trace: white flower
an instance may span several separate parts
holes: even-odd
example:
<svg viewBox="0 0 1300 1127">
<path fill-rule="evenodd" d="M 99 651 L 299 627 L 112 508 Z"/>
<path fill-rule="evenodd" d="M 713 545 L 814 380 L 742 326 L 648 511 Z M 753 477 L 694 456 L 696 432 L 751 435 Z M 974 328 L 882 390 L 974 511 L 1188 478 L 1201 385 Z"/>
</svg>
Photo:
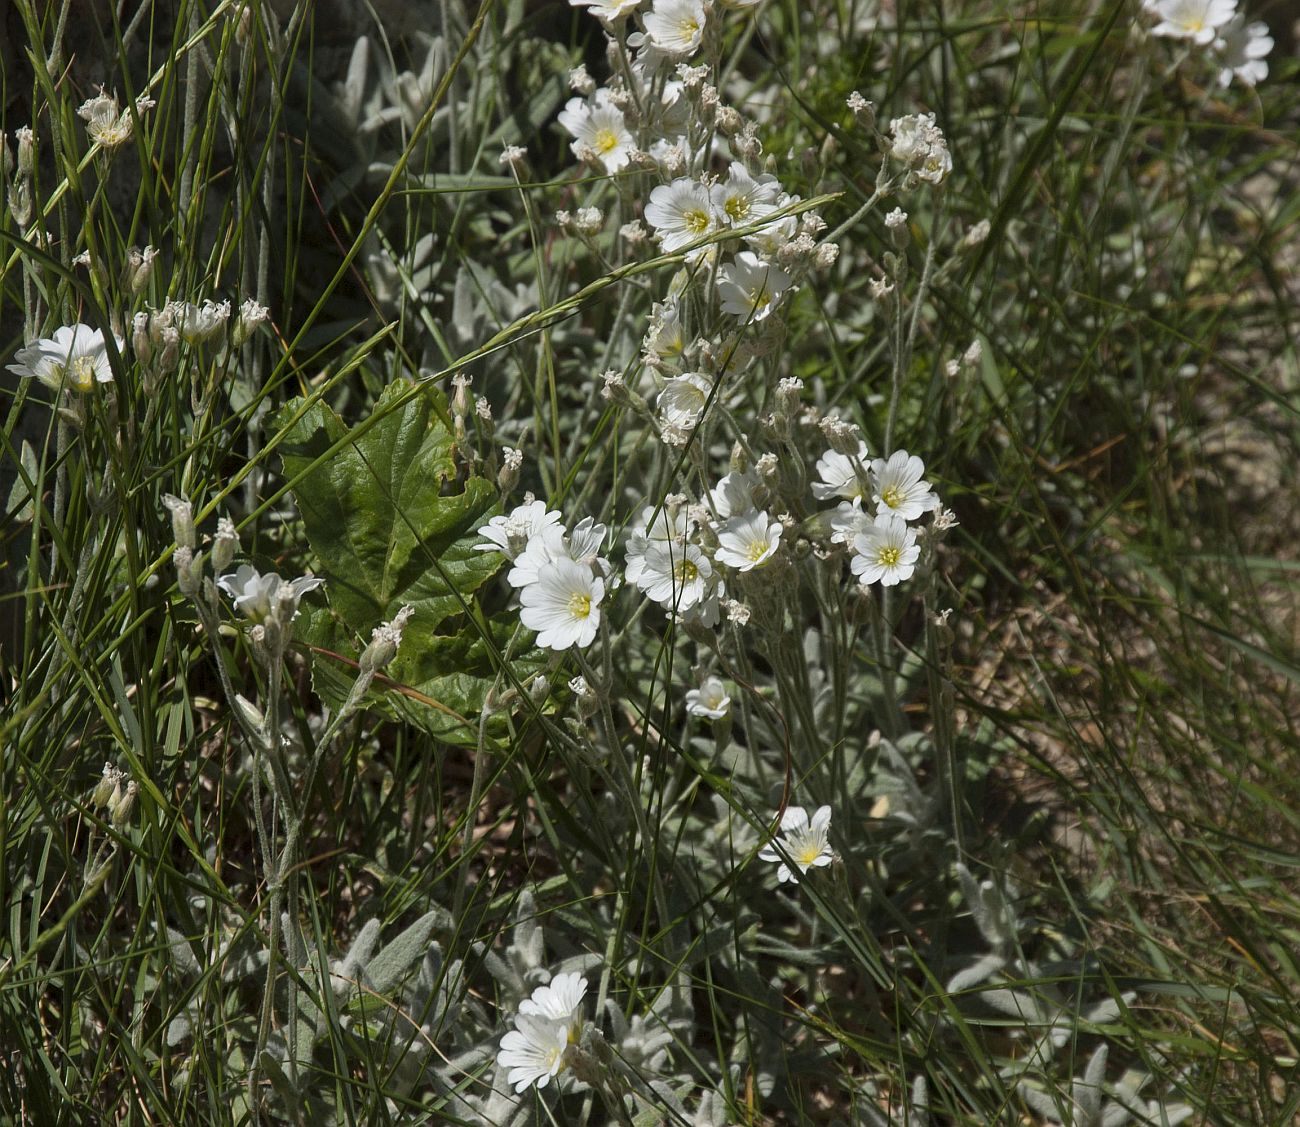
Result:
<svg viewBox="0 0 1300 1127">
<path fill-rule="evenodd" d="M 722 681 L 714 676 L 708 676 L 702 680 L 698 689 L 687 690 L 686 699 L 686 706 L 688 714 L 713 719 L 722 719 L 730 710 L 731 700 Z"/>
<path fill-rule="evenodd" d="M 581 1007 L 588 985 L 587 978 L 577 973 L 562 973 L 554 976 L 549 984 L 536 988 L 530 997 L 519 1004 L 519 1013 L 572 1024 L 576 1022 L 581 1025 L 582 1018 Z"/>
<path fill-rule="evenodd" d="M 623 112 L 611 100 L 609 90 L 602 88 L 597 90 L 592 105 L 579 97 L 571 99 L 558 117 L 559 122 L 575 139 L 572 145 L 573 152 L 581 159 L 590 156 L 596 160 L 610 173 L 618 172 L 628 164 L 631 154 L 636 148 L 636 141 L 627 128 Z"/>
<path fill-rule="evenodd" d="M 586 7 L 591 13 L 607 23 L 620 19 L 636 10 L 642 0 L 569 0 L 570 5 L 576 7 Z"/>
<path fill-rule="evenodd" d="M 891 454 L 888 460 L 876 459 L 870 464 L 874 487 L 873 499 L 881 512 L 889 511 L 905 520 L 913 520 L 938 507 L 940 498 L 931 491 L 930 482 L 921 479 L 925 469 L 923 460 L 900 450 Z"/>
<path fill-rule="evenodd" d="M 744 251 L 737 254 L 733 262 L 719 270 L 717 287 L 722 311 L 746 320 L 761 321 L 772 311 L 791 283 L 790 275 L 778 267 L 765 263 L 752 252 Z"/>
<path fill-rule="evenodd" d="M 931 113 L 922 115 L 909 115 L 892 120 L 890 126 L 892 141 L 890 153 L 896 159 L 905 164 L 921 179 L 938 185 L 952 169 L 951 158 L 943 133 L 935 123 L 935 115 Z"/>
<path fill-rule="evenodd" d="M 834 512 L 830 513 L 826 519 L 832 531 L 830 538 L 832 542 L 850 544 L 859 533 L 865 531 L 874 524 L 873 516 L 864 511 L 860 497 L 851 501 L 841 501 Z"/>
<path fill-rule="evenodd" d="M 776 210 L 776 199 L 781 187 L 775 177 L 763 173 L 757 178 L 752 177 L 741 162 L 731 162 L 727 179 L 714 185 L 710 191 L 711 200 L 721 222 L 734 226 L 744 226 L 754 222 Z"/>
<path fill-rule="evenodd" d="M 164 314 L 170 314 L 171 320 L 183 340 L 192 345 L 203 343 L 218 335 L 223 329 L 231 315 L 231 302 L 216 303 L 209 299 L 200 306 L 187 302 L 168 302 Z"/>
<path fill-rule="evenodd" d="M 718 229 L 719 223 L 712 206 L 709 191 L 705 186 L 689 178 L 677 178 L 670 184 L 657 186 L 652 191 L 644 212 L 645 220 L 654 228 L 662 249 L 670 253 L 680 249 Z"/>
<path fill-rule="evenodd" d="M 831 806 L 821 806 L 815 811 L 810 823 L 806 810 L 801 807 L 789 807 L 782 817 L 780 828 L 781 835 L 774 844 L 767 845 L 759 853 L 760 860 L 781 862 L 777 874 L 779 882 L 799 883 L 799 877 L 814 867 L 823 867 L 831 864 L 835 855 L 828 842 L 828 832 L 831 820 Z"/>
<path fill-rule="evenodd" d="M 813 496 L 819 500 L 841 497 L 851 501 L 863 498 L 864 490 L 858 473 L 865 471 L 868 449 L 864 443 L 859 442 L 856 459 L 830 449 L 816 462 L 816 470 L 820 480 L 811 484 Z"/>
<path fill-rule="evenodd" d="M 1160 0 L 1155 6 L 1155 11 L 1161 22 L 1154 27 L 1152 33 L 1158 36 L 1189 39 L 1197 45 L 1208 45 L 1215 39 L 1218 29 L 1225 26 L 1236 13 L 1236 0 Z"/>
<path fill-rule="evenodd" d="M 916 543 L 916 532 L 900 517 L 888 512 L 880 512 L 872 525 L 856 535 L 851 543 L 854 553 L 850 568 L 864 587 L 878 581 L 882 586 L 893 586 L 912 577 L 920 551 Z"/>
<path fill-rule="evenodd" d="M 775 260 L 782 249 L 792 242 L 799 234 L 799 216 L 787 215 L 782 218 L 769 223 L 756 233 L 744 236 L 744 242 L 764 259 Z M 774 202 L 774 209 L 779 210 L 800 201 L 801 196 L 781 193 Z"/>
<path fill-rule="evenodd" d="M 1266 24 L 1259 22 L 1246 23 L 1244 15 L 1236 15 L 1222 30 L 1214 46 L 1221 56 L 1218 81 L 1220 86 L 1227 87 L 1235 77 L 1251 87 L 1268 76 L 1268 65 L 1264 60 L 1274 45 Z"/>
<path fill-rule="evenodd" d="M 755 474 L 750 471 L 728 473 L 720 478 L 709 494 L 719 518 L 723 519 L 748 513 L 756 508 L 754 501 L 754 491 L 761 483 Z"/>
<path fill-rule="evenodd" d="M 645 506 L 642 511 L 639 524 L 630 529 L 624 573 L 626 581 L 640 586 L 640 580 L 644 566 L 644 558 L 650 544 L 657 542 L 670 542 L 681 548 L 694 526 L 683 509 L 674 508 L 671 516 L 668 506 Z"/>
<path fill-rule="evenodd" d="M 703 0 L 655 0 L 651 10 L 644 18 L 645 31 L 651 46 L 661 52 L 676 57 L 687 56 L 695 52 L 701 43 L 706 22 L 706 14 Z"/>
<path fill-rule="evenodd" d="M 779 548 L 783 525 L 762 510 L 730 517 L 718 526 L 717 533 L 719 544 L 715 557 L 718 562 L 745 573 L 767 563 Z"/>
<path fill-rule="evenodd" d="M 513 588 L 523 588 L 535 582 L 542 567 L 554 560 L 564 558 L 607 573 L 609 565 L 599 555 L 607 530 L 605 526 L 586 516 L 576 525 L 572 534 L 566 535 L 564 528 L 556 523 L 548 525 L 530 539 L 525 548 L 515 559 L 515 565 L 507 575 L 507 580 Z"/>
<path fill-rule="evenodd" d="M 34 377 L 55 390 L 65 387 L 84 394 L 88 392 L 98 383 L 112 382 L 113 376 L 109 363 L 103 332 L 80 323 L 56 329 L 52 338 L 42 338 L 19 350 L 7 369 L 21 377 Z M 115 337 L 118 349 L 122 349 L 124 342 Z"/>
<path fill-rule="evenodd" d="M 706 406 L 714 386 L 711 380 L 702 373 L 685 373 L 679 376 L 670 378 L 657 396 L 656 404 L 663 420 L 667 423 L 682 427 L 691 427 L 698 421 Z"/>
<path fill-rule="evenodd" d="M 643 342 L 643 354 L 656 360 L 679 357 L 686 346 L 685 333 L 678 305 L 675 300 L 661 303 L 654 303 L 649 328 Z"/>
<path fill-rule="evenodd" d="M 254 622 L 262 622 L 271 616 L 279 604 L 287 604 L 283 612 L 289 620 L 296 615 L 298 602 L 305 593 L 324 585 L 325 579 L 309 575 L 286 582 L 276 572 L 261 574 L 250 564 L 242 564 L 235 572 L 218 577 L 216 585 L 232 598 L 235 608 Z"/>
<path fill-rule="evenodd" d="M 545 528 L 562 520 L 562 513 L 558 511 L 548 511 L 544 501 L 535 500 L 516 507 L 507 515 L 501 515 L 491 518 L 487 525 L 479 527 L 476 532 L 490 542 L 473 545 L 476 551 L 501 551 L 509 560 L 515 560 L 526 548 L 534 537 L 540 535 Z"/>
<path fill-rule="evenodd" d="M 637 585 L 650 599 L 669 610 L 687 611 L 699 604 L 708 593 L 713 572 L 712 563 L 697 545 L 664 540 L 648 543 L 642 559 Z"/>
<path fill-rule="evenodd" d="M 569 1028 L 564 1022 L 520 1014 L 514 1018 L 516 1028 L 503 1037 L 497 1056 L 498 1067 L 508 1069 L 508 1081 L 519 1094 L 532 1085 L 543 1089 L 566 1065 L 566 1056 L 569 1045 Z"/>
<path fill-rule="evenodd" d="M 106 149 L 116 148 L 132 137 L 134 120 L 130 110 L 121 111 L 115 96 L 106 94 L 101 87 L 100 94 L 88 100 L 79 107 L 78 115 L 86 121 L 87 132 L 91 139 Z M 153 100 L 142 96 L 136 101 L 136 113 L 142 113 L 155 104 Z"/>
<path fill-rule="evenodd" d="M 538 633 L 537 644 L 544 648 L 563 650 L 573 646 L 586 647 L 594 640 L 600 621 L 599 605 L 604 595 L 605 587 L 603 579 L 593 574 L 591 568 L 564 557 L 549 562 L 540 568 L 535 582 L 523 588 L 520 596 L 522 624 Z"/>
</svg>

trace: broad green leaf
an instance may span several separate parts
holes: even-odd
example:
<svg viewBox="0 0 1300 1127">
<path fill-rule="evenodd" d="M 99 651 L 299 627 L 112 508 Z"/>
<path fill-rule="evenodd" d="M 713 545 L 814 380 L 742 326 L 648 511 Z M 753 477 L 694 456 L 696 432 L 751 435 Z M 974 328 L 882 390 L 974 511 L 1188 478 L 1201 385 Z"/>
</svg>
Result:
<svg viewBox="0 0 1300 1127">
<path fill-rule="evenodd" d="M 442 421 L 447 410 L 441 393 L 432 388 L 394 409 L 392 405 L 410 390 L 399 383 L 389 386 L 373 408 L 378 421 L 351 429 L 329 407 L 317 402 L 302 413 L 302 401 L 293 401 L 280 411 L 276 422 L 286 433 L 280 448 L 285 473 L 291 482 L 310 542 L 328 582 L 330 604 L 351 630 L 364 635 L 409 602 L 421 627 L 431 629 L 464 607 L 465 599 L 501 566 L 498 553 L 475 551 L 476 531 L 491 515 L 497 498 L 494 486 L 483 478 L 469 478 L 460 492 L 447 491 L 455 476 L 451 435 Z M 351 433 L 357 437 L 330 454 Z"/>
</svg>

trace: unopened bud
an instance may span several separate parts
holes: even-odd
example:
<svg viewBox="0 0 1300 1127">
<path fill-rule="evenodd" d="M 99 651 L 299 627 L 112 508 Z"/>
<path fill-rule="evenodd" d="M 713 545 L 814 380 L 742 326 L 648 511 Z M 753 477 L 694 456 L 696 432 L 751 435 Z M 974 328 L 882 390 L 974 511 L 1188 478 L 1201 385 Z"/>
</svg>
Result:
<svg viewBox="0 0 1300 1127">
<path fill-rule="evenodd" d="M 133 295 L 138 295 L 146 289 L 152 276 L 155 260 L 160 252 L 151 246 L 147 246 L 142 249 L 132 247 L 128 252 L 128 258 L 123 273 L 123 285 Z"/>
<path fill-rule="evenodd" d="M 509 494 L 518 483 L 523 457 L 522 452 L 515 448 L 503 447 L 501 458 L 501 467 L 497 476 L 497 484 L 503 494 Z"/>
<path fill-rule="evenodd" d="M 214 572 L 223 573 L 231 562 L 239 547 L 239 536 L 232 519 L 227 516 L 219 517 L 217 532 L 213 542 L 211 556 Z"/>
<path fill-rule="evenodd" d="M 106 762 L 103 767 L 102 775 L 91 797 L 91 804 L 97 808 L 104 808 L 109 804 L 115 790 L 120 786 L 121 773 L 110 763 Z"/>
<path fill-rule="evenodd" d="M 237 693 L 235 697 L 235 706 L 248 727 L 255 731 L 260 731 L 263 727 L 265 722 L 263 713 L 254 703 L 242 695 Z"/>
<path fill-rule="evenodd" d="M 174 542 L 179 546 L 193 551 L 197 544 L 193 519 L 192 504 L 187 499 L 170 494 L 163 494 L 163 503 L 171 515 Z"/>
<path fill-rule="evenodd" d="M 550 694 L 550 683 L 545 674 L 538 674 L 528 686 L 529 696 L 534 705 L 540 708 L 544 705 Z"/>
<path fill-rule="evenodd" d="M 35 166 L 35 146 L 34 135 L 30 127 L 21 127 L 15 131 L 17 165 L 19 176 L 28 177 L 33 174 Z"/>
<path fill-rule="evenodd" d="M 134 806 L 138 792 L 138 784 L 132 779 L 120 794 L 115 798 L 110 809 L 110 817 L 113 827 L 120 829 L 128 822 Z"/>
<path fill-rule="evenodd" d="M 373 630 L 371 640 L 361 655 L 359 663 L 362 676 L 372 674 L 387 667 L 395 657 L 399 648 L 404 628 L 414 614 L 414 608 L 407 605 L 402 607 L 390 622 L 382 624 Z"/>
<path fill-rule="evenodd" d="M 201 560 L 195 560 L 192 548 L 181 545 L 176 548 L 173 557 L 177 572 L 177 585 L 182 595 L 189 599 L 195 597 L 200 589 L 202 576 L 202 567 Z"/>
</svg>

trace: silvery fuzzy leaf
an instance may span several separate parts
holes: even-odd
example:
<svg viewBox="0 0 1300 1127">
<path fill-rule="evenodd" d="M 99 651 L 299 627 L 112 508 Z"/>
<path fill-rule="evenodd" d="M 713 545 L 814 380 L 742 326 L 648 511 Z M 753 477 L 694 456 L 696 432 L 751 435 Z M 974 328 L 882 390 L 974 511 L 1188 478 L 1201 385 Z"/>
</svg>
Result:
<svg viewBox="0 0 1300 1127">
<path fill-rule="evenodd" d="M 1058 1105 L 1058 1101 L 1050 1095 L 1037 1089 L 1029 1087 L 1022 1082 L 1020 1089 L 1021 1096 L 1033 1111 L 1054 1123 L 1063 1124 L 1065 1120 Z"/>
<path fill-rule="evenodd" d="M 1053 1016 L 1041 999 L 1022 991 L 1007 989 L 982 991 L 979 996 L 983 1001 L 1006 1015 L 1020 1019 L 1029 1027 L 1049 1026 L 1052 1022 Z"/>
<path fill-rule="evenodd" d="M 173 1018 L 168 1025 L 166 1032 L 166 1043 L 169 1048 L 175 1048 L 189 1038 L 192 1033 L 192 1023 L 188 1013 L 182 1013 Z"/>
<path fill-rule="evenodd" d="M 1116 1021 L 1121 1017 L 1124 1010 L 1131 1005 L 1136 998 L 1136 992 L 1123 992 L 1118 999 L 1112 998 L 1107 998 L 1090 1009 L 1084 1016 L 1084 1020 L 1095 1025 L 1109 1024 Z"/>
<path fill-rule="evenodd" d="M 370 67 L 371 49 L 369 38 L 362 35 L 356 42 L 350 58 L 340 97 L 341 108 L 354 128 L 360 121 Z"/>
<path fill-rule="evenodd" d="M 965 865 L 957 861 L 956 869 L 966 900 L 978 929 L 990 945 L 999 948 L 1004 948 L 1014 943 L 1018 930 L 1018 919 L 1014 909 L 1000 887 L 992 881 L 977 882 Z"/>
<path fill-rule="evenodd" d="M 366 977 L 373 989 L 382 994 L 387 994 L 410 969 L 428 951 L 432 934 L 439 921 L 440 911 L 431 911 L 416 921 L 380 950 L 365 969 Z"/>
<path fill-rule="evenodd" d="M 378 918 L 371 918 L 361 929 L 354 938 L 339 967 L 338 974 L 347 979 L 359 980 L 371 959 L 381 933 L 381 924 Z"/>
<path fill-rule="evenodd" d="M 982 957 L 970 966 L 954 975 L 946 986 L 946 993 L 957 994 L 987 980 L 993 974 L 1003 969 L 1007 964 L 1007 960 L 999 953 L 991 953 Z"/>
<path fill-rule="evenodd" d="M 173 967 L 183 973 L 189 975 L 197 975 L 201 969 L 188 940 L 177 930 L 167 926 L 165 933 Z"/>
<path fill-rule="evenodd" d="M 4 508 L 4 513 L 16 522 L 23 523 L 31 520 L 34 512 L 33 503 L 33 491 L 27 486 L 27 480 L 31 481 L 37 495 L 41 490 L 41 482 L 38 463 L 34 449 L 29 441 L 23 440 L 18 462 L 21 469 L 17 472 Z"/>
<path fill-rule="evenodd" d="M 1100 1127 L 1102 1100 L 1102 1088 L 1108 1056 L 1108 1046 L 1102 1043 L 1090 1058 L 1083 1077 L 1072 1085 L 1072 1096 L 1084 1121 L 1079 1127 Z"/>
</svg>

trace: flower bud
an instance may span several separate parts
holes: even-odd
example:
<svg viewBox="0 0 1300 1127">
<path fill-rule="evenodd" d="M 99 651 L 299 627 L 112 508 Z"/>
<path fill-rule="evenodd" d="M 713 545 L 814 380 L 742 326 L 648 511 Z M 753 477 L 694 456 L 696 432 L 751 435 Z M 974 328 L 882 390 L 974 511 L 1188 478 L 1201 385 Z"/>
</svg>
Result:
<svg viewBox="0 0 1300 1127">
<path fill-rule="evenodd" d="M 34 153 L 35 145 L 34 136 L 30 127 L 21 127 L 15 131 L 17 165 L 19 176 L 28 177 L 33 174 L 35 165 L 35 157 Z"/>
<path fill-rule="evenodd" d="M 414 608 L 407 605 L 402 607 L 390 622 L 382 624 L 373 630 L 371 640 L 361 655 L 359 663 L 362 676 L 371 675 L 388 666 L 397 654 L 404 628 L 414 614 Z"/>
<path fill-rule="evenodd" d="M 197 542 L 193 520 L 192 505 L 187 499 L 170 494 L 163 494 L 163 503 L 171 515 L 173 537 L 176 544 L 192 551 L 196 546 Z"/>
<path fill-rule="evenodd" d="M 217 532 L 213 542 L 211 556 L 214 572 L 221 573 L 228 567 L 239 547 L 239 537 L 233 521 L 226 515 L 219 519 Z"/>
<path fill-rule="evenodd" d="M 202 570 L 201 560 L 196 560 L 191 548 L 182 545 L 176 548 L 173 557 L 177 572 L 177 586 L 183 596 L 191 598 L 196 596 L 201 586 Z"/>
<path fill-rule="evenodd" d="M 235 699 L 235 705 L 241 716 L 248 726 L 254 730 L 261 731 L 265 721 L 262 711 L 252 702 L 237 692 Z"/>
<path fill-rule="evenodd" d="M 106 762 L 103 767 L 102 775 L 91 797 L 91 804 L 97 808 L 105 808 L 110 802 L 114 792 L 120 785 L 121 773 L 110 763 Z"/>
<path fill-rule="evenodd" d="M 241 305 L 237 316 L 231 329 L 230 338 L 231 347 L 240 348 L 252 335 L 255 330 L 269 318 L 269 310 L 252 299 L 247 299 Z"/>
<path fill-rule="evenodd" d="M 123 272 L 123 285 L 133 295 L 138 295 L 146 289 L 152 276 L 155 260 L 160 252 L 151 246 L 147 246 L 142 249 L 132 247 L 128 252 L 128 260 Z"/>
<path fill-rule="evenodd" d="M 120 829 L 124 827 L 128 821 L 133 810 L 138 792 L 138 784 L 132 779 L 121 794 L 115 797 L 110 809 L 110 817 L 112 825 L 116 828 Z"/>
</svg>

